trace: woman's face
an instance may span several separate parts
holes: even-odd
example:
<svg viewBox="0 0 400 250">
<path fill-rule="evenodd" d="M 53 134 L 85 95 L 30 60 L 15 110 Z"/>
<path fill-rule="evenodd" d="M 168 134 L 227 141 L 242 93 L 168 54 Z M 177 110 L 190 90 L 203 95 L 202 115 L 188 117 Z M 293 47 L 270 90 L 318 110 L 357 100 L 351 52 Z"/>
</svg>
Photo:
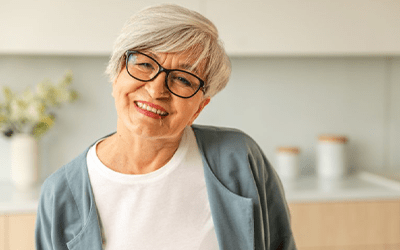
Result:
<svg viewBox="0 0 400 250">
<path fill-rule="evenodd" d="M 147 82 L 143 82 L 130 77 L 124 65 L 117 78 L 113 83 L 113 90 L 112 94 L 114 98 L 118 117 L 118 128 L 119 132 L 125 131 L 127 133 L 134 134 L 142 137 L 154 139 L 168 139 L 179 140 L 185 127 L 192 124 L 202 110 L 209 102 L 211 98 L 204 98 L 202 91 L 198 91 L 194 96 L 188 99 L 181 98 L 170 93 L 165 85 L 165 78 L 166 74 L 162 71 L 154 80 Z M 188 62 L 187 53 L 175 54 L 177 53 L 155 53 L 143 52 L 153 57 L 163 67 L 169 69 L 178 69 L 187 70 L 187 66 Z M 146 105 L 154 108 L 153 112 L 146 110 Z M 195 74 L 204 80 L 204 78 L 201 72 Z"/>
</svg>

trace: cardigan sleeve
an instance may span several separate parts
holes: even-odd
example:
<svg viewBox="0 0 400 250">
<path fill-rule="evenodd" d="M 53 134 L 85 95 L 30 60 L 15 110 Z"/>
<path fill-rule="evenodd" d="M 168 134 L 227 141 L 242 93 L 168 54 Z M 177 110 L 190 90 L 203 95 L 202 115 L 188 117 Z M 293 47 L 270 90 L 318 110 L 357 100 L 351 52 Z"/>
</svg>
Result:
<svg viewBox="0 0 400 250">
<path fill-rule="evenodd" d="M 82 227 L 80 223 L 80 216 L 65 177 L 65 168 L 61 168 L 46 179 L 41 188 L 41 192 L 38 207 L 35 228 L 35 242 L 36 250 L 68 250 L 66 243 L 73 238 Z"/>
<path fill-rule="evenodd" d="M 243 197 L 251 198 L 253 202 L 254 236 L 255 249 L 276 250 L 280 249 L 285 250 L 296 250 L 294 239 L 291 228 L 290 221 L 290 215 L 282 184 L 276 172 L 267 159 L 259 145 L 248 135 L 237 129 L 216 127 L 197 125 L 192 125 L 195 132 L 199 147 L 203 153 L 206 163 L 222 185 L 234 194 Z"/>
<path fill-rule="evenodd" d="M 250 168 L 252 169 L 253 175 L 257 184 L 262 214 L 264 229 L 264 241 L 266 244 L 266 249 L 273 250 L 297 250 L 292 231 L 290 217 L 290 213 L 282 183 L 277 173 L 268 160 L 259 145 L 249 136 L 244 136 L 248 150 Z"/>
<path fill-rule="evenodd" d="M 35 246 L 37 250 L 54 250 L 51 238 L 51 228 L 53 213 L 54 213 L 53 209 L 54 208 L 50 205 L 54 203 L 54 198 L 49 187 L 48 186 L 46 181 L 42 186 L 41 191 L 37 213 L 35 228 Z"/>
<path fill-rule="evenodd" d="M 290 216 L 290 212 L 286 200 L 283 187 L 281 182 L 276 172 L 267 161 L 267 175 L 265 184 L 267 209 L 268 222 L 270 242 L 270 250 L 297 250 L 295 243 L 291 227 Z"/>
</svg>

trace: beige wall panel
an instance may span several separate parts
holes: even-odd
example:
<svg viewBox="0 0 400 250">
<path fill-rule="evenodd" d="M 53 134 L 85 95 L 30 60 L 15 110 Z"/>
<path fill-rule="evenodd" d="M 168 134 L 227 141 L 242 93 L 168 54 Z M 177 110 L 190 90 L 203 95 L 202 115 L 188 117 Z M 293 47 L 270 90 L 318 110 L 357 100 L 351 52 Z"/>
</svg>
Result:
<svg viewBox="0 0 400 250">
<path fill-rule="evenodd" d="M 7 250 L 6 247 L 6 231 L 5 227 L 6 219 L 5 215 L 1 215 L 0 218 L 0 250 Z"/>
<path fill-rule="evenodd" d="M 34 241 L 34 235 L 36 215 L 32 214 L 26 215 L 9 215 L 9 249 L 12 250 L 35 250 Z"/>
<path fill-rule="evenodd" d="M 382 201 L 378 202 L 360 202 L 338 203 L 321 203 L 299 204 L 291 204 L 292 224 L 294 234 L 296 242 L 299 247 L 322 247 L 337 246 L 386 245 L 393 245 L 400 244 L 400 201 Z"/>
</svg>

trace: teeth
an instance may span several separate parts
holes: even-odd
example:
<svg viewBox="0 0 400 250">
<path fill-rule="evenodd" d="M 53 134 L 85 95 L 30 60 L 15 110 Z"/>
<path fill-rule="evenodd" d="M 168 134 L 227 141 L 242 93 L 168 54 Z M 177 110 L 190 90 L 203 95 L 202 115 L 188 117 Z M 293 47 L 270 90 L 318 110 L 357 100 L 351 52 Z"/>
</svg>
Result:
<svg viewBox="0 0 400 250">
<path fill-rule="evenodd" d="M 140 109 L 141 107 L 141 109 L 149 111 L 159 115 L 167 115 L 167 113 L 160 110 L 158 110 L 145 104 L 139 102 L 135 102 Z"/>
</svg>

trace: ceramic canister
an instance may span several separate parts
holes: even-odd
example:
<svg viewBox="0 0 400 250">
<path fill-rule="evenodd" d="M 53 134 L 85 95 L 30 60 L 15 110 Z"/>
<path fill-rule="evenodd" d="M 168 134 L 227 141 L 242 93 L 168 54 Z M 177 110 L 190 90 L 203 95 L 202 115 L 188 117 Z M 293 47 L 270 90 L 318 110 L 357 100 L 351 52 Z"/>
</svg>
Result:
<svg viewBox="0 0 400 250">
<path fill-rule="evenodd" d="M 346 144 L 348 140 L 347 137 L 339 135 L 320 135 L 318 138 L 317 166 L 317 173 L 320 178 L 327 179 L 336 179 L 341 178 L 345 176 L 347 171 L 346 154 Z"/>
<path fill-rule="evenodd" d="M 290 147 L 284 146 L 286 147 L 278 147 L 277 150 L 277 171 L 281 179 L 291 180 L 297 178 L 299 174 L 299 161 L 298 156 L 300 151 L 299 148 L 295 147 Z"/>
</svg>

